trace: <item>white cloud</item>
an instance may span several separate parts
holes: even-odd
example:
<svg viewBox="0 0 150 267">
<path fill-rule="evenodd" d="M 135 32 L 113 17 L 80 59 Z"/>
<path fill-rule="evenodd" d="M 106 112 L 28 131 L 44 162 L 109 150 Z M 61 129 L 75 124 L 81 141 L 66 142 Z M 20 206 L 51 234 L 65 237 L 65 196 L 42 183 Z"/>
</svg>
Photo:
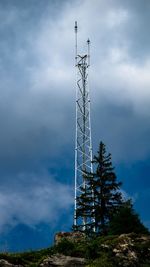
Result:
<svg viewBox="0 0 150 267">
<path fill-rule="evenodd" d="M 79 28 L 79 48 L 81 52 L 85 49 L 86 40 L 91 34 L 92 41 L 92 45 L 91 49 L 93 54 L 91 60 L 92 64 L 91 69 L 91 79 L 95 88 L 95 98 L 98 99 L 97 96 L 99 93 L 109 98 L 109 94 L 117 96 L 113 100 L 114 104 L 121 101 L 124 97 L 124 106 L 129 100 L 137 113 L 149 113 L 150 100 L 149 93 L 150 82 L 149 73 L 150 65 L 149 63 L 150 59 L 148 56 L 146 61 L 140 64 L 134 60 L 129 52 L 130 45 L 130 41 L 127 35 L 127 32 L 131 22 L 134 17 L 131 11 L 123 6 L 118 5 L 110 1 L 109 5 L 102 1 L 87 1 L 78 1 L 72 5 L 69 4 L 65 6 L 57 21 L 52 21 L 50 17 L 42 21 L 40 29 L 36 38 L 31 39 L 31 48 L 34 49 L 35 57 L 38 64 L 31 67 L 30 72 L 31 83 L 34 90 L 50 90 L 52 95 L 56 94 L 68 98 L 72 97 L 72 106 L 73 104 L 73 90 L 75 90 L 75 75 L 73 74 L 74 54 L 74 34 L 73 29 L 75 20 L 78 20 Z M 55 87 L 55 93 L 53 89 Z M 98 94 L 98 88 L 100 89 Z"/>
<path fill-rule="evenodd" d="M 96 69 L 94 66 L 94 72 L 92 72 L 93 76 L 92 78 L 96 87 L 98 87 L 99 80 L 100 82 L 99 89 L 100 87 L 99 93 L 97 90 L 97 94 L 105 95 L 106 98 L 112 97 L 113 104 L 121 102 L 123 105 L 127 106 L 128 103 L 130 103 L 134 109 L 135 113 L 145 115 L 149 115 L 150 99 L 150 78 L 149 74 L 150 70 L 150 58 L 147 58 L 147 61 L 140 65 L 132 62 L 127 53 L 127 51 L 122 50 L 119 48 L 112 48 L 109 52 L 108 57 L 106 57 L 104 64 L 102 69 L 102 63 L 97 67 L 101 71 L 98 73 L 96 73 Z M 101 88 L 101 84 L 102 86 L 102 91 Z"/>
<path fill-rule="evenodd" d="M 75 86 L 74 51 L 74 21 L 77 20 L 79 25 L 79 48 L 82 52 L 88 36 L 91 38 L 91 68 L 90 72 L 91 88 L 92 108 L 95 112 L 93 116 L 95 120 L 99 115 L 99 108 L 105 101 L 106 105 L 105 109 L 100 115 L 100 121 L 109 120 L 107 112 L 111 103 L 112 105 L 128 108 L 129 105 L 137 117 L 143 116 L 146 125 L 144 130 L 137 129 L 137 135 L 140 130 L 138 141 L 145 131 L 149 131 L 145 117 L 149 117 L 150 98 L 149 93 L 150 82 L 149 73 L 150 68 L 149 57 L 143 62 L 139 64 L 140 60 L 136 61 L 129 52 L 130 48 L 130 44 L 133 39 L 129 34 L 130 26 L 134 20 L 134 26 L 137 18 L 133 12 L 128 5 L 119 4 L 117 1 L 95 1 L 85 0 L 86 1 L 67 2 L 59 12 L 55 20 L 52 16 L 41 16 L 37 25 L 33 25 L 31 17 L 30 10 L 19 10 L 19 6 L 14 9 L 11 22 L 8 22 L 11 31 L 11 39 L 4 38 L 4 44 L 1 49 L 4 57 L 1 57 L 2 76 L 1 79 L 1 118 L 2 123 L 1 146 L 2 147 L 0 153 L 8 154 L 6 158 L 15 151 L 19 158 L 21 153 L 43 156 L 48 154 L 50 150 L 62 152 L 63 148 L 71 144 L 74 136 L 73 134 L 75 110 Z M 125 126 L 131 134 L 120 141 L 126 143 L 128 139 L 133 141 L 132 135 L 134 122 L 129 123 L 122 118 L 116 117 L 116 127 L 117 131 L 113 134 L 114 129 L 111 129 L 111 122 L 109 129 L 102 130 L 107 137 L 107 130 L 112 131 L 111 143 L 116 146 L 116 140 L 120 140 Z M 101 131 L 97 125 L 93 131 L 97 132 Z M 5 12 L 9 18 L 9 12 L 12 13 L 11 8 Z M 57 149 L 54 149 L 53 142 L 54 137 Z M 29 20 L 29 24 L 25 24 L 25 20 Z M 135 149 L 134 158 L 137 154 L 137 150 Z M 19 26 L 15 27 L 16 20 Z M 147 147 L 144 154 L 147 156 Z M 14 43 L 14 49 L 12 49 L 12 43 Z M 120 160 L 119 152 L 117 158 Z M 131 152 L 127 151 L 126 156 Z M 133 144 L 134 148 L 138 146 Z"/>
<path fill-rule="evenodd" d="M 35 226 L 41 222 L 50 223 L 52 226 L 54 222 L 58 222 L 60 218 L 61 214 L 69 210 L 73 203 L 73 193 L 71 187 L 62 183 L 56 181 L 49 175 L 44 174 L 38 177 L 32 174 L 23 174 L 19 177 L 18 182 L 22 182 L 19 187 L 16 183 L 15 189 L 10 187 L 1 187 L 0 196 L 0 212 L 1 216 L 0 225 L 0 231 L 4 230 L 6 226 L 12 227 L 17 224 L 21 223 L 32 226 Z"/>
</svg>

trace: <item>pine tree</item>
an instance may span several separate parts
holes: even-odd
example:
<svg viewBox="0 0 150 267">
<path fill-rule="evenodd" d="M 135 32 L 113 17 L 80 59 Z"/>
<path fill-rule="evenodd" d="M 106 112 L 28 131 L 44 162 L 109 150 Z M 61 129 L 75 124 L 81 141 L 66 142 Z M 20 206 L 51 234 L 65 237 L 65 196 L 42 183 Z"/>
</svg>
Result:
<svg viewBox="0 0 150 267">
<path fill-rule="evenodd" d="M 83 232 L 88 235 L 91 235 L 93 226 L 93 219 L 92 221 L 93 214 L 92 216 L 93 210 L 93 198 L 91 180 L 92 182 L 92 174 L 88 173 L 88 176 L 86 172 L 85 171 L 84 178 L 85 180 L 86 178 L 86 186 L 83 186 L 79 189 L 81 189 L 81 193 L 80 196 L 77 197 L 77 207 L 76 215 L 78 219 L 78 224 L 74 230 L 78 231 Z"/>
<path fill-rule="evenodd" d="M 116 181 L 116 175 L 114 171 L 114 167 L 112 167 L 111 156 L 111 154 L 106 154 L 106 150 L 105 145 L 101 142 L 100 141 L 99 150 L 97 156 L 94 156 L 93 165 L 94 163 L 95 169 L 93 176 L 93 181 L 94 201 L 95 223 L 96 232 L 99 234 L 105 234 L 107 233 L 108 223 L 111 219 L 112 215 L 118 208 L 121 205 L 122 201 L 122 196 L 121 192 L 119 192 L 120 187 L 122 183 Z"/>
<path fill-rule="evenodd" d="M 95 167 L 93 173 L 85 172 L 84 178 L 86 179 L 86 187 L 81 187 L 81 195 L 77 199 L 77 218 L 81 220 L 81 224 L 77 225 L 75 230 L 82 231 L 91 236 L 95 228 L 96 234 L 105 234 L 107 231 L 107 226 L 114 211 L 116 211 L 122 202 L 122 198 L 121 194 L 119 190 L 121 183 L 117 183 L 116 176 L 114 172 L 114 168 L 112 166 L 111 158 L 111 154 L 106 154 L 105 146 L 101 141 L 99 148 L 98 155 L 94 156 L 93 163 Z M 84 225 L 82 219 L 84 217 Z"/>
<path fill-rule="evenodd" d="M 129 233 L 133 232 L 139 234 L 148 234 L 149 232 L 148 230 L 143 224 L 140 220 L 140 219 L 137 213 L 134 211 L 132 202 L 130 201 L 132 200 L 127 200 L 129 201 L 124 202 L 118 210 L 113 216 L 111 219 L 109 226 L 109 234 L 115 235 L 120 234 Z"/>
</svg>

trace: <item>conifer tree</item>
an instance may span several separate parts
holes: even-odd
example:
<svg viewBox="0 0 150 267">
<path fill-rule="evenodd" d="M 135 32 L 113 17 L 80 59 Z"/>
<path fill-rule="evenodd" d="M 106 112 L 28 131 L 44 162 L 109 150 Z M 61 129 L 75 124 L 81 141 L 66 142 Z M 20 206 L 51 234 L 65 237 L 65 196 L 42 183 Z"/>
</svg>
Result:
<svg viewBox="0 0 150 267">
<path fill-rule="evenodd" d="M 122 183 L 117 181 L 116 175 L 114 171 L 114 167 L 112 165 L 111 158 L 111 154 L 106 154 L 106 149 L 104 143 L 100 142 L 99 148 L 98 152 L 96 156 L 94 156 L 93 165 L 94 163 L 95 169 L 93 175 L 93 179 L 92 184 L 93 182 L 94 200 L 94 204 L 95 222 L 96 232 L 100 234 L 100 233 L 105 234 L 107 233 L 107 226 L 112 216 L 112 215 L 120 206 L 123 200 L 122 201 L 122 196 L 121 192 L 119 192 L 120 187 Z"/>
<path fill-rule="evenodd" d="M 116 176 L 114 170 L 112 166 L 111 158 L 111 154 L 106 154 L 105 145 L 101 142 L 99 146 L 98 154 L 95 157 L 94 155 L 93 164 L 95 167 L 93 173 L 85 172 L 84 177 L 86 180 L 86 187 L 81 187 L 81 195 L 77 199 L 77 218 L 81 218 L 81 224 L 77 226 L 75 230 L 82 231 L 89 235 L 91 235 L 95 229 L 97 234 L 106 234 L 107 230 L 107 226 L 110 219 L 112 215 L 118 208 L 122 202 L 122 196 L 119 191 L 121 184 L 116 181 Z M 84 217 L 84 225 L 82 219 Z"/>
<path fill-rule="evenodd" d="M 148 229 L 144 226 L 140 219 L 138 214 L 135 211 L 132 204 L 131 200 L 126 200 L 120 207 L 116 213 L 114 213 L 109 225 L 109 234 L 113 235 L 129 233 L 133 232 L 139 234 L 149 234 L 149 233 Z"/>
<path fill-rule="evenodd" d="M 91 185 L 92 178 L 92 174 L 90 173 L 85 173 L 84 175 L 84 179 L 86 179 L 86 186 L 83 186 L 79 189 L 81 189 L 81 193 L 79 197 L 77 197 L 77 207 L 76 215 L 78 219 L 78 224 L 74 230 L 86 233 L 88 235 L 90 235 L 92 233 L 93 223 L 92 217 L 93 217 L 93 203 L 92 184 Z"/>
</svg>

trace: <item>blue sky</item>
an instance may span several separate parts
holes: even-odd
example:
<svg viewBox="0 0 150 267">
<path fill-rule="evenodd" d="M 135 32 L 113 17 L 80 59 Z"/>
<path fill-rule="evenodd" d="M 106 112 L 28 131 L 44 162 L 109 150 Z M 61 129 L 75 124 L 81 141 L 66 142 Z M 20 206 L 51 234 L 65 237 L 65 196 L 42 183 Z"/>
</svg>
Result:
<svg viewBox="0 0 150 267">
<path fill-rule="evenodd" d="M 150 132 L 150 38 L 149 30 L 150 20 L 150 1 L 131 0 L 98 0 L 68 0 L 64 1 L 56 0 L 28 0 L 24 1 L 14 0 L 0 0 L 0 123 L 1 127 L 0 142 L 0 231 L 1 239 L 0 250 L 17 250 L 32 249 L 47 246 L 52 242 L 55 231 L 63 230 L 69 232 L 73 219 L 74 174 L 75 100 L 74 35 L 74 22 L 78 20 L 79 30 L 79 50 L 84 53 L 87 38 L 91 38 L 91 57 L 90 78 L 93 151 L 95 153 L 101 140 L 105 143 L 108 151 L 112 153 L 113 164 L 116 168 L 118 180 L 123 181 L 123 188 L 124 194 L 133 199 L 135 209 L 140 215 L 146 226 L 150 227 L 150 217 L 148 207 L 150 199 L 150 144 L 149 140 Z"/>
</svg>

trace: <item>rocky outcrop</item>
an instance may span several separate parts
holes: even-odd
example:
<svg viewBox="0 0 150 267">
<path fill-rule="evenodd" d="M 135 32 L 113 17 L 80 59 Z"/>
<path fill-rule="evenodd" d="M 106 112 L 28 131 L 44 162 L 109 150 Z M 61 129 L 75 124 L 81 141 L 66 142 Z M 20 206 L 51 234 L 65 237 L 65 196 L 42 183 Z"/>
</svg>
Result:
<svg viewBox="0 0 150 267">
<path fill-rule="evenodd" d="M 85 237 L 85 234 L 80 232 L 76 232 L 78 231 L 74 232 L 60 232 L 56 233 L 54 240 L 55 244 L 56 245 L 62 241 L 62 239 L 67 239 L 69 241 L 74 242 L 78 242 L 82 241 Z"/>
<path fill-rule="evenodd" d="M 16 265 L 12 264 L 7 261 L 3 259 L 1 259 L 0 262 L 0 267 L 24 267 L 21 265 Z"/>
<path fill-rule="evenodd" d="M 113 249 L 113 252 L 118 260 L 118 265 L 122 267 L 124 267 L 139 266 L 139 262 L 141 262 L 141 259 L 145 257 L 148 259 L 150 259 L 150 246 L 149 248 L 150 240 L 150 236 L 141 235 L 140 237 L 138 236 L 134 236 L 134 234 L 123 234 L 118 237 L 117 242 Z"/>
<path fill-rule="evenodd" d="M 133 233 L 129 234 L 123 234 L 119 236 L 109 236 L 104 239 L 98 239 L 96 251 L 97 255 L 99 254 L 99 259 L 101 262 L 101 257 L 103 258 L 104 255 L 107 255 L 109 260 L 113 266 L 128 267 L 136 267 L 145 262 L 145 258 L 150 263 L 150 235 L 139 235 Z M 61 256 L 58 255 L 57 257 L 52 257 L 48 259 L 47 264 L 45 260 L 46 265 L 40 265 L 44 267 L 51 266 L 66 266 L 70 267 L 75 266 L 85 266 L 85 260 L 81 261 L 76 258 Z M 77 232 L 75 233 L 57 233 L 55 243 L 57 244 L 64 239 L 75 242 L 81 241 L 82 246 L 81 250 L 84 251 L 83 256 L 84 258 L 86 248 L 82 247 L 83 246 L 82 241 L 84 241 L 85 236 Z M 71 265 L 71 259 L 73 259 L 73 265 Z M 112 255 L 112 259 L 109 258 L 111 254 Z M 90 241 L 88 241 L 88 242 L 90 246 Z M 94 267 L 94 261 L 92 265 Z"/>
<path fill-rule="evenodd" d="M 58 267 L 81 267 L 85 266 L 85 265 L 86 262 L 84 258 L 80 258 L 74 257 L 66 256 L 59 254 L 55 254 L 57 255 L 54 255 L 45 259 L 40 265 L 40 267 L 55 267 L 53 266 Z"/>
<path fill-rule="evenodd" d="M 27 267 L 31 266 L 46 267 L 83 267 L 88 266 L 93 267 L 97 266 L 102 267 L 106 266 L 117 267 L 146 267 L 150 266 L 150 235 L 141 235 L 132 233 L 130 234 L 123 234 L 119 236 L 103 236 L 92 240 L 88 239 L 85 239 L 85 236 L 76 234 L 68 233 L 62 233 L 56 236 L 59 238 L 56 241 L 58 245 L 51 248 L 35 252 L 19 253 L 14 255 L 9 253 L 0 255 L 0 267 Z M 72 242 L 66 242 L 65 238 L 66 239 Z M 62 239 L 63 243 L 59 243 Z"/>
</svg>

